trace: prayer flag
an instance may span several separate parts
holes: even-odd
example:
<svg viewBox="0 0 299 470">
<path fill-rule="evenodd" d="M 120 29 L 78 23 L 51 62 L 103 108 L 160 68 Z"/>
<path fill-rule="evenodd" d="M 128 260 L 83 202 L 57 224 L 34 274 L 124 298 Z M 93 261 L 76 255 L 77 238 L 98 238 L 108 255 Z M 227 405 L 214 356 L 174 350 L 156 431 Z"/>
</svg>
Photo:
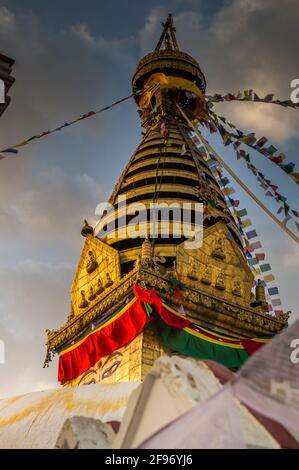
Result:
<svg viewBox="0 0 299 470">
<path fill-rule="evenodd" d="M 273 274 L 267 274 L 269 275 L 265 275 L 264 278 L 265 282 L 271 282 L 275 280 L 275 278 Z"/>
<path fill-rule="evenodd" d="M 246 208 L 242 209 L 238 211 L 237 212 L 239 216 L 239 217 L 243 217 L 247 215 L 248 215 Z"/>
<path fill-rule="evenodd" d="M 272 288 L 268 288 L 268 292 L 270 296 L 274 295 L 278 295 L 279 293 L 278 288 L 276 287 L 270 287 Z"/>
<path fill-rule="evenodd" d="M 271 270 L 271 268 L 270 264 L 262 264 L 264 265 L 260 265 L 260 268 L 262 272 L 266 272 Z"/>
<path fill-rule="evenodd" d="M 250 239 L 257 237 L 257 234 L 255 230 L 250 230 L 252 231 L 246 232 L 246 235 L 249 240 Z"/>
</svg>

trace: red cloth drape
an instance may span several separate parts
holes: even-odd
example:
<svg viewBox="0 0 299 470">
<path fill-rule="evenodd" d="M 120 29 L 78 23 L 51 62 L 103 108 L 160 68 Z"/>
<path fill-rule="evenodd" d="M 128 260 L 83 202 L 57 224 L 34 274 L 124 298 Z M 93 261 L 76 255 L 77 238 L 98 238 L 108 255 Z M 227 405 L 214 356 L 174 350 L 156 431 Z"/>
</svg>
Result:
<svg viewBox="0 0 299 470">
<path fill-rule="evenodd" d="M 79 376 L 86 371 L 102 358 L 108 355 L 132 341 L 143 329 L 145 325 L 150 319 L 146 313 L 141 301 L 137 299 L 130 308 L 112 322 L 98 331 L 91 334 L 81 343 L 76 347 L 68 351 L 61 353 L 59 358 L 58 375 L 58 379 L 62 384 Z"/>
<path fill-rule="evenodd" d="M 262 342 L 261 342 L 249 339 L 245 339 L 247 340 L 241 340 L 241 343 L 248 354 L 251 355 L 266 343 Z"/>
<path fill-rule="evenodd" d="M 133 288 L 136 300 L 122 315 L 116 317 L 114 321 L 91 334 L 81 343 L 76 347 L 61 353 L 59 358 L 58 379 L 62 384 L 77 377 L 86 371 L 102 358 L 108 355 L 132 341 L 143 329 L 150 320 L 144 308 L 143 303 L 151 304 L 163 321 L 169 325 L 178 328 L 183 328 L 191 324 L 189 321 L 181 318 L 174 315 L 164 307 L 161 300 L 153 290 L 146 291 L 136 285 Z"/>
<path fill-rule="evenodd" d="M 178 329 L 182 329 L 186 327 L 192 327 L 192 323 L 188 319 L 182 318 L 163 305 L 162 301 L 154 291 L 150 290 L 147 291 L 134 284 L 133 288 L 135 299 L 130 306 L 124 304 L 123 313 L 119 312 L 112 321 L 108 324 L 93 332 L 82 341 L 67 350 L 60 353 L 58 372 L 58 379 L 62 384 L 79 376 L 91 367 L 103 357 L 107 356 L 116 350 L 124 346 L 130 342 L 142 331 L 144 327 L 151 319 L 147 314 L 144 307 L 144 303 L 151 305 L 165 324 Z M 245 339 L 240 341 L 247 352 L 251 354 L 264 343 L 253 340 Z"/>
<path fill-rule="evenodd" d="M 191 322 L 187 319 L 183 319 L 175 315 L 164 307 L 161 300 L 157 294 L 153 290 L 146 291 L 134 284 L 133 290 L 136 297 L 141 301 L 152 305 L 163 321 L 170 326 L 181 329 L 190 326 Z"/>
</svg>

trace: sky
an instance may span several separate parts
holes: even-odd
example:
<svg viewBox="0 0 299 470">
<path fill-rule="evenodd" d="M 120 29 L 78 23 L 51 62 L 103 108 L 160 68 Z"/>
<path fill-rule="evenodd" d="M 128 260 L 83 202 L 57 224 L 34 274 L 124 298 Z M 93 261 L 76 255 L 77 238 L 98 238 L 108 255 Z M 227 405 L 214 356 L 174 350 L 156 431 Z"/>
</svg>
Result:
<svg viewBox="0 0 299 470">
<path fill-rule="evenodd" d="M 299 9 L 297 0 L 278 2 L 271 0 L 190 0 L 144 1 L 54 0 L 50 2 L 33 0 L 0 0 L 0 52 L 17 60 L 13 71 L 16 81 L 10 92 L 12 103 L 0 120 L 0 146 L 6 148 L 35 134 L 57 126 L 90 110 L 95 110 L 131 93 L 131 79 L 139 59 L 154 48 L 161 32 L 161 23 L 169 12 L 173 13 L 180 48 L 198 61 L 206 77 L 208 94 L 232 92 L 252 88 L 261 96 L 271 92 L 281 99 L 290 99 L 290 81 L 299 77 L 298 31 Z M 69 291 L 83 243 L 80 233 L 84 217 L 94 224 L 96 204 L 107 200 L 123 168 L 141 140 L 141 129 L 135 104 L 130 100 L 94 118 L 83 121 L 66 130 L 35 142 L 21 150 L 19 154 L 0 161 L 0 338 L 5 343 L 5 363 L 0 365 L 0 397 L 57 387 L 57 364 L 55 360 L 48 369 L 41 368 L 45 356 L 46 328 L 55 329 L 65 323 L 69 310 Z M 298 316 L 297 299 L 299 260 L 298 245 L 283 232 L 234 183 L 242 207 L 246 207 L 276 278 L 284 310 L 292 310 L 292 321 Z M 215 110 L 221 115 L 226 115 L 244 131 L 254 131 L 260 136 L 265 136 L 299 166 L 299 112 L 273 105 L 252 103 L 217 104 Z M 298 186 L 276 166 L 253 152 L 252 160 L 280 189 L 294 209 L 298 210 Z M 242 161 L 237 161 L 232 149 L 222 147 L 219 140 L 213 137 L 209 140 L 233 169 L 275 213 L 277 206 L 270 203 Z"/>
</svg>

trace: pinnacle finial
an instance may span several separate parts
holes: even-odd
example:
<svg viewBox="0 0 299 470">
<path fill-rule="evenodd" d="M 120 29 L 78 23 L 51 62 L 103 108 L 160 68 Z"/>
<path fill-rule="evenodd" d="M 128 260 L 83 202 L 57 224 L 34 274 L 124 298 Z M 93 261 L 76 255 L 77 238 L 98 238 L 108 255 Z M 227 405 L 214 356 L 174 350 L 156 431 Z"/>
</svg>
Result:
<svg viewBox="0 0 299 470">
<path fill-rule="evenodd" d="M 171 13 L 170 12 L 164 24 L 162 21 L 163 30 L 160 38 L 155 49 L 156 51 L 160 51 L 162 44 L 164 47 L 164 49 L 171 50 L 179 50 L 175 34 L 176 30 L 173 24 L 173 18 Z"/>
<path fill-rule="evenodd" d="M 84 237 L 87 237 L 87 235 L 94 235 L 94 230 L 88 223 L 86 219 L 84 221 L 84 225 L 81 231 L 81 235 Z"/>
</svg>

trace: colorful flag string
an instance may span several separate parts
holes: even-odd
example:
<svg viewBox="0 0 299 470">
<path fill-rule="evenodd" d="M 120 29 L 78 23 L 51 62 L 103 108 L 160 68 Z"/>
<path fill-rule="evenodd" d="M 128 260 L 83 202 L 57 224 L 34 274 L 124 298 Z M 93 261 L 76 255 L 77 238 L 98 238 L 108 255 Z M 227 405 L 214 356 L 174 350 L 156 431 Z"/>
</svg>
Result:
<svg viewBox="0 0 299 470">
<path fill-rule="evenodd" d="M 272 183 L 252 162 L 249 154 L 242 149 L 240 149 L 242 142 L 241 140 L 231 140 L 235 138 L 233 135 L 227 132 L 223 125 L 219 124 L 220 117 L 214 113 L 210 118 L 215 126 L 218 130 L 222 138 L 224 145 L 232 144 L 236 153 L 238 159 L 242 158 L 247 162 L 247 167 L 254 175 L 267 196 L 273 197 L 277 203 L 283 204 L 283 207 L 280 208 L 277 213 L 280 214 L 284 210 L 285 217 L 282 223 L 285 224 L 293 218 L 289 214 L 289 213 L 291 208 L 287 202 L 287 198 L 281 194 L 278 190 L 278 186 Z M 291 211 L 296 217 L 299 216 L 298 212 L 292 209 Z"/>
<path fill-rule="evenodd" d="M 238 101 L 254 102 L 269 103 L 279 105 L 285 107 L 290 107 L 295 109 L 299 108 L 299 104 L 295 104 L 290 100 L 283 100 L 273 99 L 275 94 L 267 94 L 264 98 L 260 98 L 252 89 L 248 90 L 245 90 L 242 92 L 239 91 L 237 94 L 229 93 L 224 95 L 217 93 L 213 95 L 205 95 L 205 98 L 212 103 Z"/>
<path fill-rule="evenodd" d="M 110 105 L 102 108 L 96 111 L 90 111 L 71 121 L 65 123 L 51 130 L 48 130 L 35 135 L 17 144 L 5 149 L 0 151 L 0 159 L 4 158 L 9 154 L 18 154 L 20 148 L 25 146 L 35 140 L 43 138 L 49 135 L 62 130 L 80 121 L 93 117 L 118 105 L 128 100 L 137 95 L 140 95 L 153 89 L 158 87 L 152 87 L 145 89 L 142 91 L 138 91 L 118 100 L 114 102 Z"/>
<path fill-rule="evenodd" d="M 201 156 L 208 165 L 213 175 L 217 181 L 222 192 L 227 202 L 227 204 L 235 220 L 235 222 L 242 236 L 244 251 L 249 265 L 255 277 L 255 286 L 258 279 L 261 279 L 264 286 L 267 290 L 266 292 L 268 309 L 269 313 L 279 314 L 282 311 L 274 310 L 274 304 L 281 305 L 280 299 L 272 298 L 278 294 L 278 287 L 269 287 L 267 283 L 274 281 L 275 277 L 272 273 L 272 267 L 268 264 L 259 264 L 265 261 L 265 253 L 256 252 L 263 247 L 260 241 L 253 242 L 249 240 L 258 237 L 256 230 L 245 231 L 252 225 L 251 220 L 247 218 L 243 220 L 243 217 L 247 217 L 248 215 L 247 209 L 237 209 L 239 205 L 240 201 L 233 199 L 231 195 L 235 192 L 227 176 L 223 176 L 223 171 L 220 165 L 212 154 L 208 154 L 204 147 L 198 147 Z M 199 142 L 195 135 L 192 139 L 194 143 L 199 144 Z"/>
<path fill-rule="evenodd" d="M 245 134 L 223 116 L 218 116 L 212 111 L 210 111 L 210 117 L 218 120 L 217 126 L 223 138 L 225 145 L 228 145 L 233 140 L 239 144 L 244 144 L 254 149 L 273 163 L 278 166 L 295 181 L 296 184 L 299 184 L 299 173 L 294 171 L 296 165 L 292 162 L 283 163 L 287 157 L 282 153 L 276 154 L 277 148 L 271 144 L 267 147 L 264 146 L 268 141 L 267 137 L 256 138 L 254 131 L 253 133 Z M 231 128 L 235 130 L 236 133 L 229 132 L 223 125 L 218 122 L 220 120 Z"/>
<path fill-rule="evenodd" d="M 276 224 L 295 241 L 299 244 L 299 238 L 290 230 L 266 207 L 235 173 L 224 161 L 219 155 L 211 146 L 207 140 L 203 137 L 201 133 L 190 120 L 183 111 L 177 103 L 174 103 L 190 127 L 194 131 L 197 136 L 203 143 L 207 150 L 214 155 L 217 160 L 230 175 L 241 187 L 256 203 Z"/>
</svg>

